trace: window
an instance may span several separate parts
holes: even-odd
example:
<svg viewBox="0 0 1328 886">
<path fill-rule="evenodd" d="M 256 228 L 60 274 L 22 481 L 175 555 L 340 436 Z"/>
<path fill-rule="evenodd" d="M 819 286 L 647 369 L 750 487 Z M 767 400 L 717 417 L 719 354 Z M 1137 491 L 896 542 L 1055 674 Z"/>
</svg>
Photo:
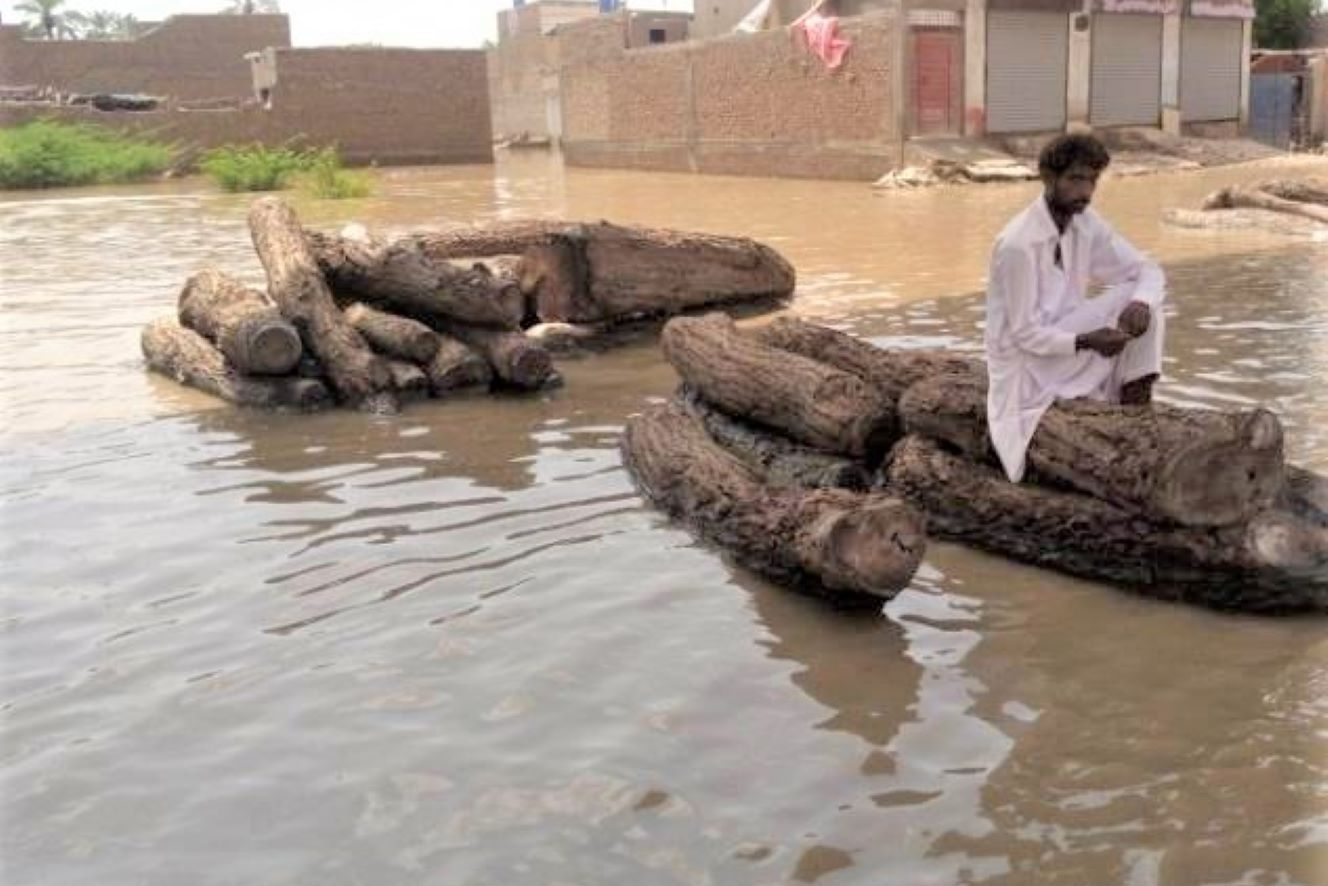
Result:
<svg viewBox="0 0 1328 886">
<path fill-rule="evenodd" d="M 654 44 L 661 44 L 667 42 L 667 33 L 665 29 L 661 28 L 651 28 L 649 31 L 649 43 Z"/>
</svg>

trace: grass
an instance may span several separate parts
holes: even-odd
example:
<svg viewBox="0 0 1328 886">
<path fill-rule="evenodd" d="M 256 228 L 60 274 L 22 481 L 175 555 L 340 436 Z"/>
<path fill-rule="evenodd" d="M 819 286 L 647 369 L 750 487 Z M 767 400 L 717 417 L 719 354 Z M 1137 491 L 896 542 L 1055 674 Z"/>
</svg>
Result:
<svg viewBox="0 0 1328 886">
<path fill-rule="evenodd" d="M 295 183 L 317 199 L 348 199 L 368 196 L 373 188 L 367 174 L 345 171 L 335 147 L 301 150 L 288 147 L 271 148 L 255 144 L 239 146 L 226 146 L 209 151 L 202 158 L 199 167 L 223 189 L 230 192 L 267 191 L 284 189 Z"/>
<path fill-rule="evenodd" d="M 88 124 L 71 124 L 40 120 L 0 130 L 0 189 L 29 189 L 129 182 L 157 176 L 171 167 L 176 152 L 173 146 Z"/>
</svg>

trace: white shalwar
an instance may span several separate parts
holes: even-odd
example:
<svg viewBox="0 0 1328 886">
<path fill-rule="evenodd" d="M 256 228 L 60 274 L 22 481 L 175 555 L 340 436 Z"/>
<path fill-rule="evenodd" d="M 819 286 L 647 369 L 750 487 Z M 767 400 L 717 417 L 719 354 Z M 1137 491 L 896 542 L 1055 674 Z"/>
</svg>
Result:
<svg viewBox="0 0 1328 886">
<path fill-rule="evenodd" d="M 1012 220 L 999 236 L 993 252 L 988 286 L 985 340 L 989 382 L 987 410 L 991 441 L 1011 482 L 1024 478 L 1027 448 L 1043 415 L 1056 400 L 1082 397 L 1118 402 L 1122 384 L 1161 371 L 1164 325 L 1161 307 L 1165 294 L 1165 278 L 1160 268 L 1123 239 L 1091 208 L 1073 217 L 1062 235 L 1054 222 L 1044 197 L 1040 198 Z M 1109 359 L 1089 350 L 1075 351 L 1076 336 L 1104 327 L 1115 327 L 1121 311 L 1132 301 L 1141 301 L 1153 310 L 1148 332 L 1129 342 L 1118 356 Z M 1089 297 L 1089 287 L 1094 284 L 1107 287 L 1101 294 Z M 1058 242 L 1061 249 L 1061 266 L 1054 261 Z"/>
</svg>

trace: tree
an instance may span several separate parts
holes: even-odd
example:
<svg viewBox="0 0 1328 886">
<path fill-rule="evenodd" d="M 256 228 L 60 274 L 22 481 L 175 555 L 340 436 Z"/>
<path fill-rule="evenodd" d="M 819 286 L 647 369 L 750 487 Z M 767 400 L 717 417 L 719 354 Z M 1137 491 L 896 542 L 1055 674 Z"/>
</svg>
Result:
<svg viewBox="0 0 1328 886">
<path fill-rule="evenodd" d="M 257 13 L 272 14 L 281 12 L 278 0 L 230 0 L 229 4 L 221 11 L 225 14 L 253 14 Z"/>
<path fill-rule="evenodd" d="M 74 25 L 78 19 L 78 14 L 61 12 L 60 8 L 64 6 L 65 0 L 25 0 L 14 7 L 16 11 L 29 17 L 28 27 L 49 40 L 60 38 L 73 38 L 77 36 Z"/>
<path fill-rule="evenodd" d="M 1254 27 L 1254 44 L 1260 49 L 1296 49 L 1306 47 L 1311 39 L 1314 18 L 1317 11 L 1318 0 L 1255 0 L 1256 16 Z"/>
</svg>

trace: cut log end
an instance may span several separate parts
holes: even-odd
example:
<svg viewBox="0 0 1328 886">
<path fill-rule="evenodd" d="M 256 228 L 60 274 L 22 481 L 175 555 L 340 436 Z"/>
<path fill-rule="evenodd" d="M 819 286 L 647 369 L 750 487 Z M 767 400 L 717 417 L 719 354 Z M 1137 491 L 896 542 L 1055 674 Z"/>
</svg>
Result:
<svg viewBox="0 0 1328 886">
<path fill-rule="evenodd" d="M 823 556 L 821 580 L 829 587 L 862 591 L 889 599 L 910 582 L 920 564 L 925 548 L 925 522 L 915 510 L 900 501 L 885 500 L 856 510 L 835 514 L 825 519 L 825 525 L 814 528 L 814 533 L 820 537 Z"/>
<path fill-rule="evenodd" d="M 1266 410 L 1255 410 L 1245 422 L 1235 440 L 1202 440 L 1193 445 L 1179 449 L 1159 476 L 1159 484 L 1152 499 L 1160 515 L 1187 525 L 1230 525 L 1246 521 L 1257 511 L 1272 503 L 1283 489 L 1285 482 L 1282 427 L 1276 416 Z"/>
<path fill-rule="evenodd" d="M 299 362 L 303 349 L 299 335 L 290 324 L 254 317 L 243 320 L 237 330 L 236 340 L 243 343 L 245 358 L 243 362 L 251 374 L 284 375 L 293 371 Z"/>
</svg>

